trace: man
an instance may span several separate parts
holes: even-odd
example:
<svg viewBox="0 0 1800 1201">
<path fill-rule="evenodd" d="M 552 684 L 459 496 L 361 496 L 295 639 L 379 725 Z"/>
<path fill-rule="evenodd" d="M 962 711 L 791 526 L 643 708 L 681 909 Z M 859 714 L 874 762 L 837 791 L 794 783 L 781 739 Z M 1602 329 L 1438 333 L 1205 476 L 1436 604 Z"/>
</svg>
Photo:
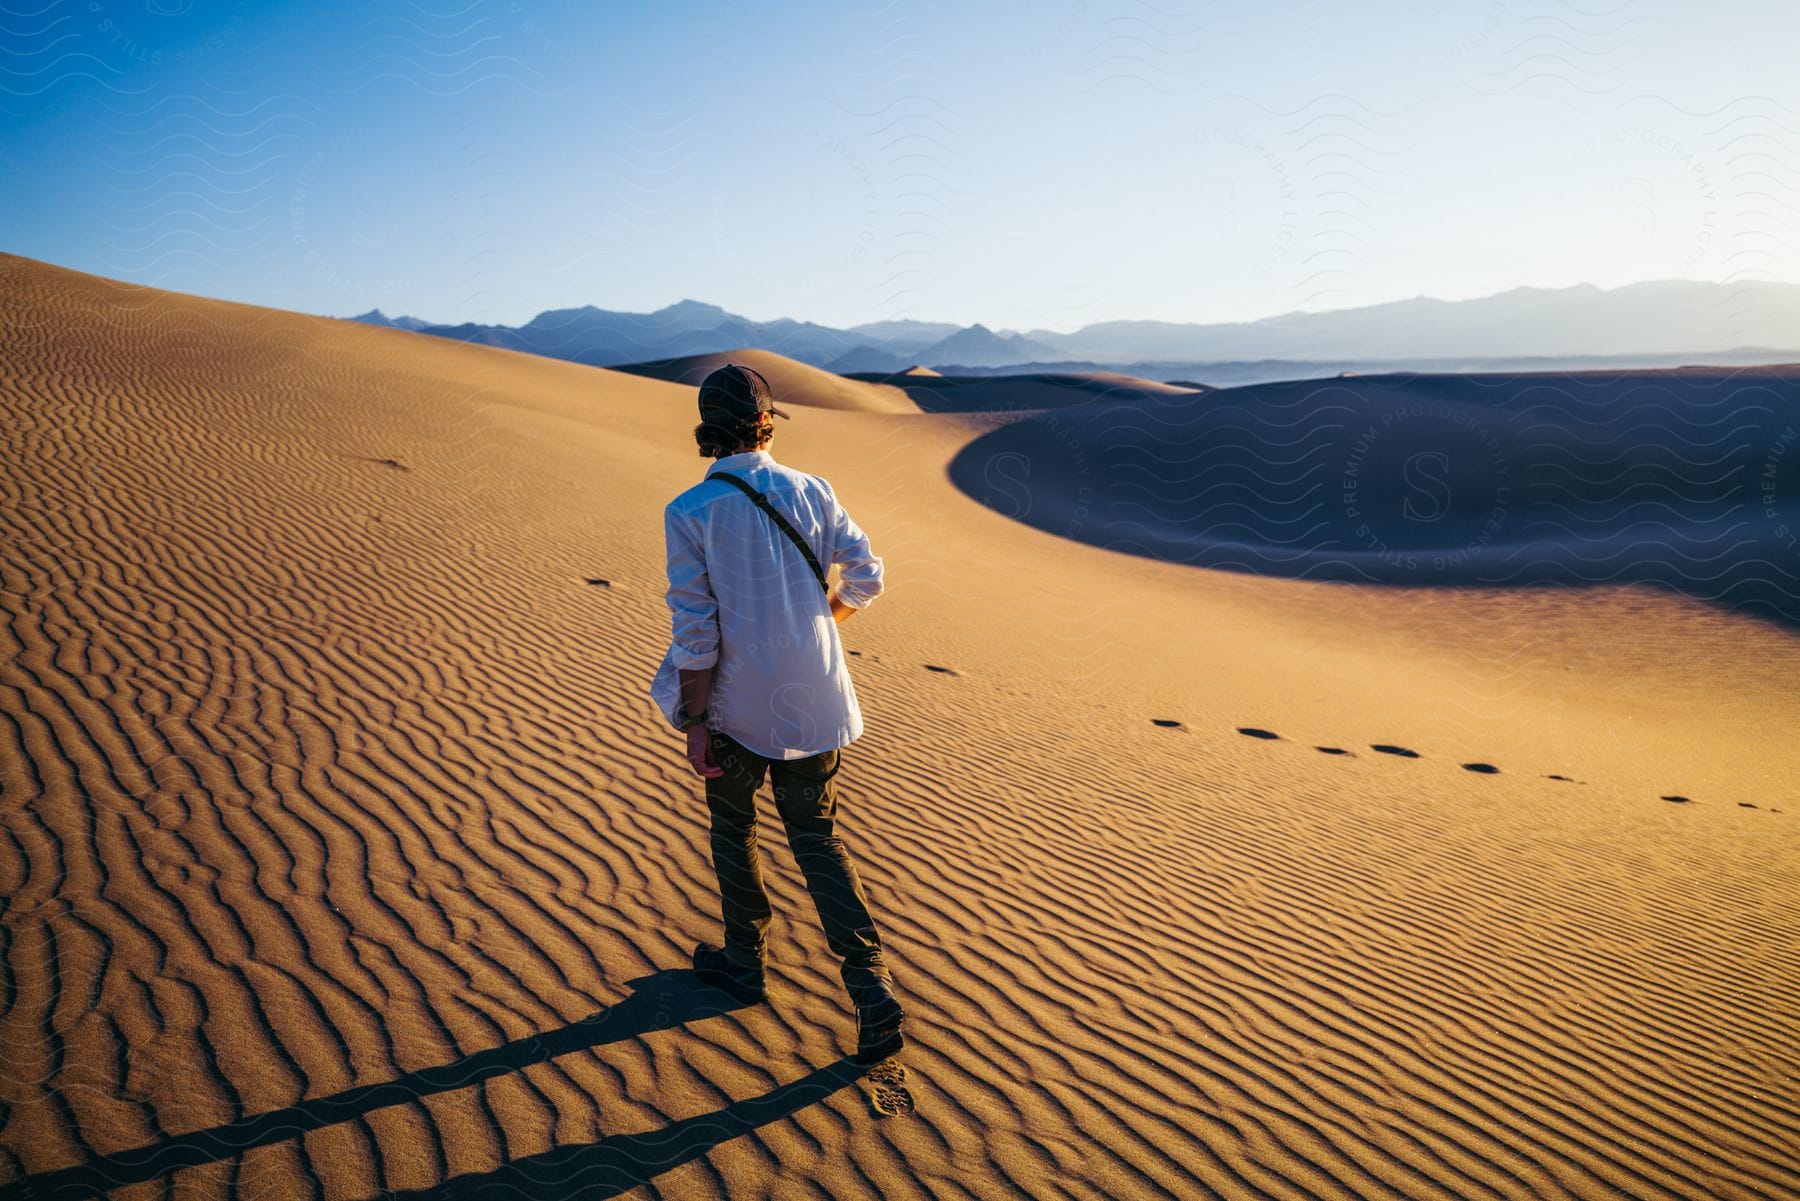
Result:
<svg viewBox="0 0 1800 1201">
<path fill-rule="evenodd" d="M 883 565 L 824 479 L 782 466 L 769 453 L 776 415 L 787 420 L 764 376 L 747 366 L 727 364 L 702 382 L 695 436 L 701 457 L 714 458 L 702 481 L 675 497 L 664 509 L 672 640 L 652 685 L 652 696 L 673 727 L 686 733 L 688 762 L 704 780 L 725 935 L 723 946 L 699 945 L 692 960 L 700 977 L 747 1004 L 767 999 L 763 962 L 771 908 L 762 882 L 754 798 L 765 776 L 859 1020 L 857 1060 L 870 1063 L 900 1050 L 904 1015 L 864 891 L 834 827 L 841 748 L 862 734 L 862 721 L 837 626 L 873 601 L 883 590 Z M 799 544 L 752 497 L 719 474 L 739 476 L 785 519 Z M 837 589 L 827 596 L 820 573 L 839 565 Z"/>
</svg>

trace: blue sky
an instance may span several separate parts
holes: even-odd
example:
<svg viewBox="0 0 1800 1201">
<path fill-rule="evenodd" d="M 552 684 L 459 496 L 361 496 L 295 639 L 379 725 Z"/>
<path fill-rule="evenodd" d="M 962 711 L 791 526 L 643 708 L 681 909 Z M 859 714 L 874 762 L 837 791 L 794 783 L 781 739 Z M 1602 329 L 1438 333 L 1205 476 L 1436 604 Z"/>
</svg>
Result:
<svg viewBox="0 0 1800 1201">
<path fill-rule="evenodd" d="M 437 321 L 521 322 L 543 309 L 584 304 L 645 311 L 691 296 L 761 320 L 784 315 L 839 325 L 905 317 L 1058 331 L 1109 319 L 1239 320 L 1427 295 L 1455 298 L 1525 287 L 1669 278 L 1800 280 L 1800 6 L 1769 0 L 1676 3 L 1653 0 L 1414 0 L 1226 5 L 1163 0 L 644 4 L 520 0 L 315 4 L 187 0 L 26 0 L 0 10 L 0 249 L 136 283 L 342 316 L 376 306 Z"/>
</svg>

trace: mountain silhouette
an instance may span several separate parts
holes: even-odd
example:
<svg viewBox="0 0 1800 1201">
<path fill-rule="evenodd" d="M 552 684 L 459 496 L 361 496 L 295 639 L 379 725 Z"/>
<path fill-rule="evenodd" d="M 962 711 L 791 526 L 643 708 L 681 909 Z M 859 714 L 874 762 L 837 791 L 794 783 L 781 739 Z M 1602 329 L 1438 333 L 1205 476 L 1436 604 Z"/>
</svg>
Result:
<svg viewBox="0 0 1800 1201">
<path fill-rule="evenodd" d="M 750 345 L 838 373 L 896 373 L 913 365 L 978 374 L 1001 370 L 1121 371 L 1150 378 L 1189 375 L 1216 383 L 1402 369 L 1474 370 L 1772 363 L 1800 361 L 1800 285 L 1764 282 L 1655 281 L 1619 287 L 1520 288 L 1483 298 L 1453 301 L 1417 298 L 1353 309 L 1283 315 L 1241 323 L 1190 324 L 1133 320 L 1100 322 L 1066 334 L 1047 330 L 1013 331 L 904 319 L 839 328 L 785 318 L 761 322 L 688 298 L 647 314 L 586 307 L 546 310 L 521 327 L 472 323 L 443 325 L 373 309 L 351 320 L 606 366 L 709 354 Z"/>
</svg>

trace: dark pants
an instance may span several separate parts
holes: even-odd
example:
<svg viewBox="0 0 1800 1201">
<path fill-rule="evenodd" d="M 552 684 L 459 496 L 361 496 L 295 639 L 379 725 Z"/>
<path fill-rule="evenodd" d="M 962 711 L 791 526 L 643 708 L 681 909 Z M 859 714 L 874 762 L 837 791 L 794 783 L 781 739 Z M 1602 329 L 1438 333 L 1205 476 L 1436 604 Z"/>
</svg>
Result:
<svg viewBox="0 0 1800 1201">
<path fill-rule="evenodd" d="M 755 796 L 767 773 L 790 845 L 816 907 L 830 948 L 841 962 L 840 975 L 854 1002 L 860 1002 L 879 981 L 891 981 L 882 945 L 857 874 L 834 830 L 841 751 L 835 748 L 803 759 L 768 759 L 752 751 L 720 730 L 711 730 L 711 753 L 724 774 L 704 780 L 711 821 L 711 847 L 720 888 L 726 952 L 734 960 L 749 966 L 761 964 L 772 910 L 763 884 L 756 832 Z"/>
</svg>

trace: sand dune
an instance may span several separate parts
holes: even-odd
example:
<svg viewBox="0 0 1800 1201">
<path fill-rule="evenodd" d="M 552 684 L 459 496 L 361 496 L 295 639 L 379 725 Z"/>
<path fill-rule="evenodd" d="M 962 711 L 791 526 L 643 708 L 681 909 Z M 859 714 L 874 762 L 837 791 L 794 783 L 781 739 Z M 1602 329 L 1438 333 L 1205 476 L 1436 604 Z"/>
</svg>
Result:
<svg viewBox="0 0 1800 1201">
<path fill-rule="evenodd" d="M 989 376 L 945 376 L 927 369 L 914 368 L 898 374 L 851 373 L 844 378 L 899 388 L 925 413 L 1011 412 L 1043 408 L 1059 409 L 1098 402 L 1182 398 L 1192 396 L 1197 389 L 1108 372 L 1033 373 Z"/>
<path fill-rule="evenodd" d="M 766 350 L 742 349 L 715 354 L 688 356 L 623 365 L 611 370 L 696 386 L 712 371 L 730 362 L 741 362 L 761 372 L 781 395 L 797 403 L 822 408 L 874 413 L 912 413 L 918 411 L 901 389 L 838 375 Z"/>
<path fill-rule="evenodd" d="M 4 655 L 0 689 L 0 1187 L 7 1196 L 366 1197 L 608 1196 L 1337 1197 L 1774 1197 L 1798 1195 L 1800 789 L 1791 765 L 1799 652 L 1790 630 L 1661 590 L 1362 586 L 1216 571 L 1082 541 L 1098 509 L 1040 529 L 1016 506 L 983 507 L 950 478 L 977 435 L 954 414 L 808 405 L 777 432 L 776 457 L 828 477 L 888 562 L 889 594 L 843 627 L 870 731 L 844 752 L 844 818 L 915 1015 L 911 1115 L 878 1120 L 842 1055 L 854 1036 L 803 890 L 771 821 L 773 1005 L 725 1011 L 680 968 L 718 923 L 697 785 L 644 691 L 665 646 L 660 505 L 697 476 L 691 387 L 388 330 L 170 294 L 0 256 Z M 1084 462 L 1032 445 L 1000 464 L 1046 501 L 1107 488 L 1104 445 Z"/>
<path fill-rule="evenodd" d="M 1016 422 L 968 446 L 952 472 L 977 498 L 1048 530 L 1066 531 L 1077 508 L 1085 515 L 1074 535 L 1117 549 L 1201 565 L 1313 579 L 1520 586 L 1648 581 L 1736 609 L 1800 620 L 1800 367 L 1458 376 L 1406 375 L 1351 377 L 1214 391 L 1199 405 L 1173 394 Z M 1015 479 L 994 464 L 1030 461 L 1031 479 Z"/>
</svg>

